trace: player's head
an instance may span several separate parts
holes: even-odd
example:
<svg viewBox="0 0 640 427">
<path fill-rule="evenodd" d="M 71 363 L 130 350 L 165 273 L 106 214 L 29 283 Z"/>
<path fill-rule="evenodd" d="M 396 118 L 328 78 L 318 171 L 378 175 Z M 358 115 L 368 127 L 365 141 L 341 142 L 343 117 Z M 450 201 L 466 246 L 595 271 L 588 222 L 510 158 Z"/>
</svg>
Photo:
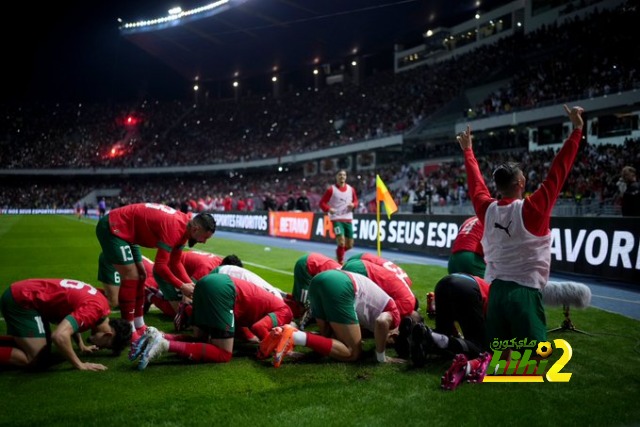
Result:
<svg viewBox="0 0 640 427">
<path fill-rule="evenodd" d="M 630 166 L 625 166 L 622 170 L 621 176 L 624 181 L 628 184 L 630 184 L 636 181 L 637 179 L 636 173 L 636 169 Z"/>
<path fill-rule="evenodd" d="M 504 197 L 511 198 L 521 197 L 524 191 L 526 180 L 519 164 L 514 162 L 507 162 L 499 165 L 493 172 L 493 176 L 497 189 Z"/>
<path fill-rule="evenodd" d="M 336 183 L 340 186 L 344 185 L 346 182 L 347 178 L 347 174 L 346 170 L 342 169 L 340 171 L 339 169 L 335 176 L 336 179 Z"/>
<path fill-rule="evenodd" d="M 114 355 L 119 355 L 126 346 L 130 344 L 132 333 L 132 327 L 129 322 L 119 318 L 106 318 L 92 330 L 91 336 L 89 336 L 87 341 L 101 349 L 105 348 L 109 348 L 113 351 Z"/>
<path fill-rule="evenodd" d="M 223 258 L 221 265 L 232 265 L 240 267 L 244 267 L 242 262 L 238 256 L 234 254 L 230 254 Z"/>
<path fill-rule="evenodd" d="M 208 213 L 200 213 L 191 220 L 190 230 L 191 236 L 188 243 L 191 248 L 197 243 L 204 243 L 215 233 L 216 227 L 216 222 L 212 215 Z"/>
</svg>

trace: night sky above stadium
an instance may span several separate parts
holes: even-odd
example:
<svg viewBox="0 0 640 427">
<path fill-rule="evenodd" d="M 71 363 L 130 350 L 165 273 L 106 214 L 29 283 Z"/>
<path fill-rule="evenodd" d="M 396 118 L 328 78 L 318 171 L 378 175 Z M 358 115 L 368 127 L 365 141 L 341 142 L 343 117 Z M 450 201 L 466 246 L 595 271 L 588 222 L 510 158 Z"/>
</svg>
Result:
<svg viewBox="0 0 640 427">
<path fill-rule="evenodd" d="M 125 38 L 119 32 L 117 18 L 123 18 L 127 22 L 158 17 L 166 14 L 169 8 L 179 4 L 184 10 L 207 3 L 202 1 L 188 0 L 175 2 L 143 0 L 134 1 L 116 0 L 97 2 L 72 0 L 65 2 L 44 2 L 37 5 L 27 2 L 20 2 L 12 7 L 13 22 L 2 27 L 5 78 L 2 93 L 2 101 L 29 100 L 62 100 L 85 101 L 130 100 L 145 96 L 161 98 L 184 98 L 191 89 L 191 83 L 163 61 L 153 56 Z M 429 2 L 447 11 L 453 7 L 443 0 Z M 372 5 L 399 0 L 371 0 Z M 498 0 L 485 0 L 485 3 L 506 3 Z M 286 3 L 309 4 L 296 0 L 291 0 Z"/>
</svg>

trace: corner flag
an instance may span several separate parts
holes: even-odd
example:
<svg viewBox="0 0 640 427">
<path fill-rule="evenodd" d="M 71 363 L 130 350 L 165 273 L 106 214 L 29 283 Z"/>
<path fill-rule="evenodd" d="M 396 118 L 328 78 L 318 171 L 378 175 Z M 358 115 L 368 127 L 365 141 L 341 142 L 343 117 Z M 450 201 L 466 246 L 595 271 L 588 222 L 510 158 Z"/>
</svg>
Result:
<svg viewBox="0 0 640 427">
<path fill-rule="evenodd" d="M 387 213 L 388 218 L 389 220 L 392 214 L 398 211 L 397 206 L 387 188 L 382 180 L 379 175 L 376 175 L 376 199 L 379 213 L 379 203 L 384 201 L 384 207 Z"/>
</svg>

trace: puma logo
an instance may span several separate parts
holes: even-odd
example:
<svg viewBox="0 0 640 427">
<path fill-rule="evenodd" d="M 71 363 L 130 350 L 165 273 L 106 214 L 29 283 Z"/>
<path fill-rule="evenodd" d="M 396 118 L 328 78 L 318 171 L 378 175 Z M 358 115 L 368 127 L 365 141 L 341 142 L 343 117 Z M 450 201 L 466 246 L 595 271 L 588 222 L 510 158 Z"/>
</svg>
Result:
<svg viewBox="0 0 640 427">
<path fill-rule="evenodd" d="M 494 223 L 494 227 L 502 230 L 506 232 L 509 237 L 511 237 L 509 230 L 509 228 L 512 223 L 512 221 L 510 221 L 508 225 L 505 227 L 497 223 Z"/>
</svg>

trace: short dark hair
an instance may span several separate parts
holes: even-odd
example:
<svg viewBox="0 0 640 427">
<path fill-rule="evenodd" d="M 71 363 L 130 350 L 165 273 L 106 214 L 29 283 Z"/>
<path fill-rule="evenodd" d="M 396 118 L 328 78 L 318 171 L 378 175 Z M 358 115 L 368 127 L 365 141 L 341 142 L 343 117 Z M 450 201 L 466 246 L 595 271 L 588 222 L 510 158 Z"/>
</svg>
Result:
<svg viewBox="0 0 640 427">
<path fill-rule="evenodd" d="M 242 262 L 238 256 L 234 254 L 230 254 L 223 258 L 221 265 L 234 265 L 239 267 L 243 267 L 243 263 Z"/>
<path fill-rule="evenodd" d="M 120 355 L 123 350 L 126 346 L 130 344 L 132 336 L 132 328 L 131 324 L 127 321 L 123 319 L 119 318 L 109 318 L 109 325 L 114 331 L 114 335 L 111 347 L 113 354 L 116 356 Z"/>
<path fill-rule="evenodd" d="M 517 172 L 522 170 L 520 164 L 515 162 L 505 162 L 507 163 L 502 163 L 494 170 L 493 175 L 494 180 L 496 184 L 497 190 L 501 192 L 508 191 L 516 178 Z"/>
<path fill-rule="evenodd" d="M 212 231 L 210 232 L 215 233 L 216 229 L 216 222 L 214 218 L 211 214 L 203 212 L 194 217 L 192 221 L 197 225 L 201 227 L 207 231 Z"/>
</svg>

